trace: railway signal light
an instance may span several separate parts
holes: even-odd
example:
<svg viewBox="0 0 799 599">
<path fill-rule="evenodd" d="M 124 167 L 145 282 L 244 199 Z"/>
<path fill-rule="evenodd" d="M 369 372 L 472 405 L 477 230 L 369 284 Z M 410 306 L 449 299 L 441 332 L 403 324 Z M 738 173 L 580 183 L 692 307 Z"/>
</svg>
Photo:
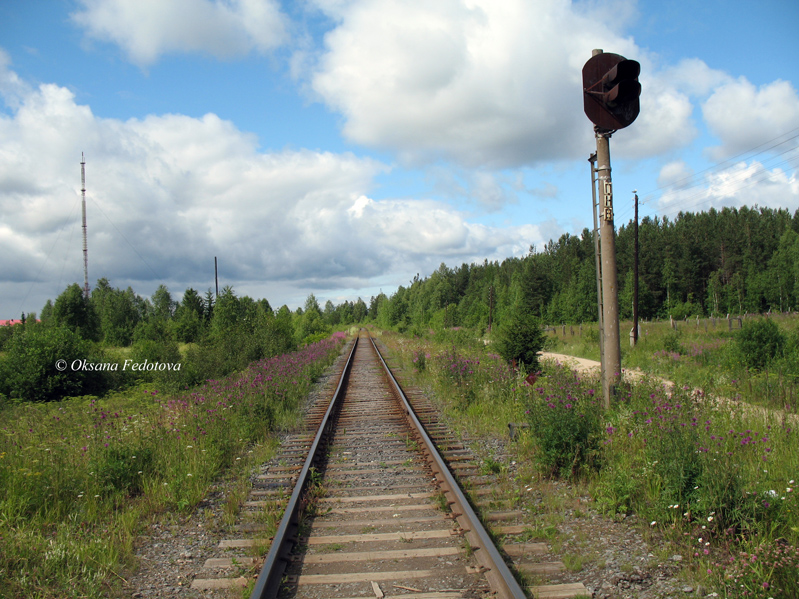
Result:
<svg viewBox="0 0 799 599">
<path fill-rule="evenodd" d="M 600 131 L 612 131 L 627 127 L 636 119 L 640 110 L 639 98 L 641 91 L 641 86 L 638 80 L 641 65 L 636 61 L 627 59 L 617 54 L 607 53 L 598 53 L 591 57 L 583 67 L 584 112 Z"/>
</svg>

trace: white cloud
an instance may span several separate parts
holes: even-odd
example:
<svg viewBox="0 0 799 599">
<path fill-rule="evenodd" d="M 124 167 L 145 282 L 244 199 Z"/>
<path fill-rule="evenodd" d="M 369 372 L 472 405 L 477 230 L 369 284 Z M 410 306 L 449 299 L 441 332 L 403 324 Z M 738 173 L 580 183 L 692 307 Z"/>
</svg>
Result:
<svg viewBox="0 0 799 599">
<path fill-rule="evenodd" d="M 718 87 L 702 106 L 703 116 L 710 129 L 721 141 L 722 145 L 711 152 L 714 159 L 718 160 L 752 149 L 799 127 L 799 95 L 790 82 L 779 80 L 757 87 L 743 77 Z"/>
<path fill-rule="evenodd" d="M 286 20 L 275 0 L 81 0 L 82 9 L 71 15 L 73 21 L 84 29 L 88 37 L 117 44 L 122 48 L 132 62 L 142 67 L 152 64 L 163 54 L 172 53 L 203 52 L 219 58 L 229 58 L 246 54 L 252 51 L 268 52 L 287 40 Z"/>
<path fill-rule="evenodd" d="M 410 0 L 358 0 L 346 3 L 318 2 L 338 24 L 325 37 L 325 51 L 311 76 L 312 87 L 324 102 L 345 115 L 344 134 L 354 142 L 396 151 L 407 161 L 425 161 L 440 157 L 456 160 L 468 166 L 504 167 L 583 156 L 591 146 L 591 124 L 583 113 L 581 69 L 595 47 L 603 47 L 633 58 L 642 53 L 631 40 L 617 35 L 612 19 L 562 1 L 487 0 L 426 2 Z M 684 97 L 662 98 L 646 92 L 652 115 L 641 120 L 653 124 L 630 134 L 638 140 L 634 152 L 658 152 L 686 140 L 677 134 L 649 142 L 651 129 L 665 121 L 679 131 L 689 130 L 690 106 Z"/>
<path fill-rule="evenodd" d="M 687 187 L 681 186 L 666 191 L 657 203 L 660 212 L 670 216 L 682 211 L 698 212 L 714 208 L 752 206 L 787 209 L 793 211 L 799 209 L 799 182 L 796 171 L 788 172 L 779 167 L 770 169 L 759 162 L 740 162 L 725 170 L 707 174 L 700 184 Z M 671 175 L 676 175 L 679 169 L 676 165 Z"/>
<path fill-rule="evenodd" d="M 11 68 L 11 59 L 7 53 L 0 47 L 0 95 L 8 106 L 12 108 L 17 108 L 21 100 L 30 90 L 29 86 L 21 80 L 15 72 Z"/>
<path fill-rule="evenodd" d="M 389 169 L 378 161 L 353 155 L 303 150 L 259 153 L 256 138 L 211 113 L 197 119 L 179 115 L 162 115 L 124 121 L 96 117 L 88 106 L 77 105 L 71 91 L 50 83 L 28 91 L 11 115 L 0 113 L 0 245 L 4 258 L 0 266 L 0 281 L 18 283 L 0 294 L 0 303 L 14 311 L 19 286 L 28 283 L 37 295 L 32 307 L 39 309 L 46 298 L 54 298 L 69 283 L 83 280 L 80 223 L 80 155 L 85 150 L 88 215 L 90 282 L 106 276 L 116 286 L 132 285 L 138 293 L 149 294 L 147 286 L 167 281 L 176 295 L 189 286 L 205 290 L 212 280 L 213 257 L 219 256 L 223 280 L 241 291 L 273 285 L 282 288 L 348 288 L 367 285 L 372 278 L 406 280 L 406 273 L 427 272 L 444 260 L 453 262 L 501 258 L 524 253 L 530 244 L 544 241 L 535 227 L 492 228 L 469 223 L 464 214 L 444 204 L 426 200 L 377 200 L 367 197 L 376 175 Z M 0 81 L 11 77 L 0 68 Z M 269 301 L 288 301 L 266 294 Z"/>
<path fill-rule="evenodd" d="M 482 208 L 489 212 L 497 212 L 510 203 L 515 203 L 518 201 L 514 193 L 505 186 L 498 175 L 483 171 L 477 171 L 471 176 L 472 182 L 471 196 L 474 197 Z"/>
<path fill-rule="evenodd" d="M 692 96 L 705 97 L 718 87 L 731 81 L 731 77 L 727 73 L 710 67 L 703 61 L 697 58 L 690 58 L 679 61 L 676 65 L 665 68 L 662 72 L 661 77 L 670 86 Z"/>
<path fill-rule="evenodd" d="M 686 61 L 673 70 L 683 82 L 676 87 L 667 74 L 656 74 L 645 52 L 619 32 L 635 14 L 634 0 L 571 3 L 560 0 L 438 0 L 316 0 L 312 3 L 335 23 L 324 37 L 324 48 L 315 55 L 306 38 L 294 40 L 295 52 L 290 61 L 291 72 L 305 82 L 314 95 L 344 116 L 343 134 L 353 142 L 396 152 L 402 163 L 428 164 L 442 158 L 470 167 L 497 169 L 582 157 L 592 149 L 592 127 L 582 110 L 581 71 L 593 48 L 600 47 L 640 60 L 644 66 L 641 117 L 617 139 L 618 156 L 653 156 L 685 145 L 696 136 L 689 94 L 717 83 L 722 75 L 698 60 Z M 280 12 L 277 0 L 81 0 L 84 8 L 72 15 L 88 37 L 117 43 L 137 65 L 147 66 L 167 52 L 201 52 L 222 58 L 271 49 L 287 40 L 288 18 Z M 493 198 L 486 205 L 492 210 L 499 202 Z"/>
<path fill-rule="evenodd" d="M 693 171 L 682 159 L 665 164 L 661 169 L 657 182 L 659 187 L 662 188 L 673 186 L 677 188 L 684 188 L 690 185 L 693 179 Z"/>
<path fill-rule="evenodd" d="M 673 149 L 686 146 L 698 135 L 693 120 L 693 105 L 687 95 L 672 87 L 662 73 L 646 76 L 641 76 L 642 92 L 640 100 L 640 113 L 635 122 L 627 128 L 613 135 L 612 154 L 624 158 L 638 158 L 667 153 Z"/>
</svg>

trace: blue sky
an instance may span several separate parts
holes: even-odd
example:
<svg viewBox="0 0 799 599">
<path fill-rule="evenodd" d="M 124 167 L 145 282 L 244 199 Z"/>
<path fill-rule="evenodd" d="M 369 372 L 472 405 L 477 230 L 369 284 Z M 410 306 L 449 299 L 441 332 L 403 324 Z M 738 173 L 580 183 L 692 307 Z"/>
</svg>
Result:
<svg viewBox="0 0 799 599">
<path fill-rule="evenodd" d="M 632 219 L 632 189 L 642 197 L 641 215 L 675 217 L 679 212 L 745 205 L 799 209 L 799 35 L 799 3 L 789 0 L 752 2 L 503 0 L 308 0 L 300 3 L 271 0 L 11 0 L 0 3 L 0 274 L 0 318 L 36 311 L 71 283 L 84 281 L 80 219 L 80 155 L 85 151 L 90 284 L 102 277 L 147 297 L 163 282 L 177 299 L 188 286 L 203 292 L 213 285 L 213 260 L 219 257 L 220 285 L 278 305 L 300 306 L 311 291 L 323 303 L 392 292 L 418 274 L 426 277 L 443 262 L 450 266 L 521 255 L 565 233 L 578 234 L 592 223 L 588 156 L 594 149 L 592 126 L 582 111 L 581 67 L 597 47 L 641 62 L 641 113 L 637 121 L 611 138 L 617 227 Z"/>
</svg>

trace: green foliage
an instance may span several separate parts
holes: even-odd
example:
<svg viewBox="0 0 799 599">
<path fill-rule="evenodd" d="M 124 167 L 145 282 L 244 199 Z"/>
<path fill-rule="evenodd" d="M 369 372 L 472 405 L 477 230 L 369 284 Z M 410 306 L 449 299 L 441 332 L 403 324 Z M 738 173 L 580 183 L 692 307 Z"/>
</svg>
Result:
<svg viewBox="0 0 799 599">
<path fill-rule="evenodd" d="M 110 284 L 106 279 L 102 278 L 97 283 L 91 294 L 90 302 L 99 319 L 101 331 L 100 336 L 107 346 L 128 346 L 132 342 L 134 329 L 141 319 L 140 308 L 143 302 L 130 288 L 124 291 L 112 288 Z"/>
<path fill-rule="evenodd" d="M 432 340 L 443 345 L 456 345 L 460 347 L 476 347 L 480 344 L 473 330 L 461 328 L 454 329 L 439 329 L 434 331 L 432 335 Z"/>
<path fill-rule="evenodd" d="M 602 471 L 601 475 L 595 482 L 596 487 L 595 498 L 598 508 L 603 512 L 609 515 L 630 513 L 633 505 L 637 505 L 642 500 L 643 492 L 638 474 L 641 469 L 632 467 L 630 463 L 619 461 L 606 466 Z"/>
<path fill-rule="evenodd" d="M 53 318 L 53 314 L 54 306 L 52 300 L 48 299 L 42 309 L 40 317 L 42 323 L 47 323 Z"/>
<path fill-rule="evenodd" d="M 679 330 L 671 329 L 662 337 L 662 345 L 664 350 L 677 354 L 685 353 L 685 350 L 681 344 L 680 340 L 681 338 L 681 334 Z"/>
<path fill-rule="evenodd" d="M 102 391 L 104 384 L 102 373 L 86 370 L 81 366 L 85 362 L 93 362 L 99 357 L 92 353 L 91 345 L 76 332 L 66 326 L 52 326 L 29 324 L 18 328 L 7 344 L 6 355 L 0 362 L 0 391 L 11 398 L 29 401 L 50 401 L 64 396 L 89 394 Z M 61 371 L 56 367 L 59 360 L 63 360 Z"/>
<path fill-rule="evenodd" d="M 183 373 L 183 361 L 176 342 L 168 337 L 157 341 L 146 338 L 142 338 L 134 343 L 131 349 L 130 358 L 131 362 L 139 365 L 139 370 L 129 372 L 129 376 L 139 381 L 150 381 L 158 383 L 160 388 L 174 390 L 196 382 L 188 379 L 192 373 Z"/>
<path fill-rule="evenodd" d="M 600 466 L 599 453 L 602 428 L 602 408 L 592 388 L 559 365 L 546 371 L 547 377 L 546 385 L 537 385 L 526 403 L 531 433 L 536 441 L 538 450 L 535 457 L 547 475 L 571 478 Z"/>
<path fill-rule="evenodd" d="M 317 301 L 313 294 L 310 294 L 305 303 L 305 309 L 295 322 L 295 337 L 299 343 L 304 344 L 312 343 L 330 335 L 330 328 L 321 312 Z"/>
<path fill-rule="evenodd" d="M 157 319 L 167 321 L 173 316 L 177 303 L 173 301 L 170 293 L 168 289 L 165 285 L 161 284 L 152 295 L 153 316 Z"/>
<path fill-rule="evenodd" d="M 240 463 L 246 473 L 266 458 L 272 431 L 296 423 L 298 409 L 313 382 L 340 352 L 340 337 L 285 355 L 255 363 L 246 372 L 213 381 L 181 395 L 168 395 L 149 386 L 102 399 L 74 398 L 59 402 L 6 405 L 0 415 L 5 431 L 0 437 L 0 540 L 0 597 L 104 597 L 121 595 L 120 574 L 134 562 L 133 544 L 145 522 L 150 522 L 162 512 L 190 512 L 207 492 L 211 483 L 225 469 Z"/>
<path fill-rule="evenodd" d="M 53 320 L 55 324 L 64 326 L 77 333 L 84 339 L 95 340 L 99 339 L 99 324 L 97 314 L 92 303 L 85 300 L 83 289 L 75 282 L 70 286 L 56 299 L 53 310 Z"/>
<path fill-rule="evenodd" d="M 742 551 L 731 557 L 726 574 L 727 598 L 732 599 L 793 599 L 799 586 L 799 548 L 781 540 L 775 542 L 765 541 L 758 544 L 748 551 Z"/>
<path fill-rule="evenodd" d="M 302 339 L 302 345 L 307 345 L 319 342 L 329 337 L 329 332 L 319 332 L 308 335 Z"/>
<path fill-rule="evenodd" d="M 174 338 L 172 330 L 168 323 L 162 319 L 150 318 L 140 322 L 136 327 L 133 333 L 132 337 L 134 344 L 146 340 L 156 342 L 169 342 L 174 343 Z"/>
<path fill-rule="evenodd" d="M 755 320 L 748 320 L 734 338 L 743 362 L 747 367 L 760 370 L 768 366 L 771 361 L 782 354 L 785 343 L 785 337 L 772 319 L 767 318 Z"/>
<path fill-rule="evenodd" d="M 101 494 L 106 497 L 115 493 L 121 493 L 127 496 L 136 496 L 142 494 L 144 490 L 143 481 L 154 472 L 154 451 L 151 447 L 142 445 L 137 446 L 133 445 L 107 448 L 93 457 L 89 467 L 94 474 Z"/>
<path fill-rule="evenodd" d="M 670 316 L 676 320 L 683 320 L 688 317 L 700 315 L 703 313 L 701 305 L 698 304 L 691 301 L 679 301 L 674 303 L 669 311 Z"/>
<path fill-rule="evenodd" d="M 722 596 L 739 599 L 750 597 L 793 599 L 799 584 L 799 476 L 799 432 L 792 414 L 781 410 L 753 409 L 740 399 L 746 388 L 753 398 L 784 379 L 777 369 L 789 367 L 788 357 L 799 345 L 799 329 L 793 316 L 780 319 L 786 341 L 782 358 L 770 362 L 771 378 L 759 372 L 740 380 L 747 372 L 736 359 L 738 333 L 729 333 L 726 321 L 717 322 L 718 330 L 705 333 L 702 324 L 683 323 L 677 336 L 666 323 L 646 324 L 639 346 L 626 356 L 651 357 L 663 353 L 662 347 L 676 341 L 685 352 L 667 360 L 678 373 L 699 382 L 724 381 L 724 392 L 712 400 L 689 384 L 666 388 L 660 380 L 631 381 L 606 411 L 594 403 L 595 379 L 546 365 L 532 388 L 523 383 L 524 373 L 512 374 L 497 368 L 493 343 L 486 348 L 428 345 L 428 339 L 386 339 L 394 351 L 403 355 L 409 372 L 420 355 L 433 354 L 417 372 L 419 379 L 432 387 L 452 418 L 473 434 L 527 419 L 530 424 L 517 441 L 517 464 L 536 463 L 549 475 L 576 477 L 584 474 L 599 508 L 610 513 L 631 513 L 669 539 L 695 572 L 708 573 L 702 583 Z M 513 410 L 523 406 L 527 415 Z"/>
<path fill-rule="evenodd" d="M 10 326 L 6 325 L 0 327 L 0 351 L 4 351 L 7 345 L 14 333 L 17 328 L 22 326 L 20 325 L 16 325 Z"/>
<path fill-rule="evenodd" d="M 200 340 L 203 333 L 203 322 L 201 312 L 181 306 L 177 310 L 175 319 L 173 323 L 173 329 L 179 342 L 190 343 Z"/>
<path fill-rule="evenodd" d="M 213 305 L 212 329 L 218 333 L 230 330 L 236 325 L 239 320 L 240 314 L 240 302 L 234 291 L 231 287 L 226 286 Z"/>
<path fill-rule="evenodd" d="M 538 367 L 538 353 L 542 350 L 544 343 L 544 336 L 539 319 L 529 312 L 519 307 L 514 313 L 499 329 L 495 343 L 496 351 L 510 364 L 524 365 L 529 371 L 535 371 Z"/>
</svg>

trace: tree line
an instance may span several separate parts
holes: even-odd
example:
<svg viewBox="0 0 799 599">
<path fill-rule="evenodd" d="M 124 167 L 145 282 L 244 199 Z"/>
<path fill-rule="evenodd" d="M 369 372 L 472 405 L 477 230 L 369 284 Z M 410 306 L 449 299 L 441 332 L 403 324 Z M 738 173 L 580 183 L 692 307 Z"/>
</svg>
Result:
<svg viewBox="0 0 799 599">
<path fill-rule="evenodd" d="M 164 383 L 187 385 L 244 368 L 249 362 L 282 353 L 329 335 L 333 328 L 371 321 L 381 327 L 416 333 L 462 327 L 484 332 L 491 326 L 531 328 L 530 317 L 549 324 L 593 322 L 597 319 L 596 273 L 593 235 L 585 228 L 580 236 L 566 234 L 540 248 L 532 247 L 526 256 L 452 267 L 443 264 L 426 278 L 416 277 L 389 296 L 381 292 L 366 304 L 361 298 L 335 305 L 329 299 L 322 308 L 313 294 L 294 312 L 285 305 L 275 311 L 267 300 L 238 295 L 228 286 L 217 296 L 209 290 L 203 295 L 190 287 L 177 302 L 163 284 L 147 299 L 131 290 L 114 288 L 107 279 L 100 279 L 86 302 L 79 284 L 70 285 L 55 301 L 47 301 L 38 319 L 31 313 L 25 325 L 0 328 L 0 395 L 28 399 L 50 398 L 129 384 L 129 380 L 109 380 L 86 372 L 83 383 L 71 372 L 60 384 L 53 381 L 52 363 L 63 354 L 170 362 L 183 358 L 185 369 Z M 799 307 L 799 210 L 742 207 L 680 214 L 674 219 L 645 217 L 639 224 L 639 315 L 645 319 L 783 311 Z M 632 312 L 634 227 L 631 221 L 618 229 L 616 245 L 620 294 L 620 318 L 630 318 Z"/>
<path fill-rule="evenodd" d="M 104 278 L 98 281 L 87 301 L 82 288 L 76 283 L 68 286 L 54 301 L 48 299 L 40 314 L 23 315 L 21 324 L 0 329 L 0 404 L 3 397 L 19 400 L 50 400 L 68 396 L 102 393 L 142 382 L 156 383 L 162 388 L 182 388 L 243 369 L 251 362 L 286 353 L 329 336 L 334 328 L 366 320 L 368 308 L 361 299 L 336 306 L 329 300 L 322 309 L 313 294 L 309 295 L 303 308 L 291 311 L 286 305 L 274 311 L 267 300 L 238 296 L 232 287 L 225 287 L 218 296 L 209 291 L 202 295 L 192 288 L 186 289 L 180 301 L 175 300 L 166 286 L 160 285 L 150 298 L 142 297 L 129 288 L 119 290 Z M 132 370 L 121 367 L 126 359 L 130 363 L 180 364 L 179 370 L 158 371 Z M 107 365 L 101 370 L 75 369 L 71 364 Z M 66 360 L 65 370 L 57 370 L 56 362 Z"/>
<path fill-rule="evenodd" d="M 682 212 L 675 218 L 644 217 L 639 224 L 639 314 L 644 319 L 735 314 L 787 310 L 799 307 L 799 210 L 793 214 L 784 209 L 741 207 L 695 213 Z M 597 288 L 593 234 L 585 228 L 580 236 L 566 234 L 540 248 L 531 247 L 528 256 L 451 268 L 443 264 L 427 278 L 415 277 L 408 286 L 400 286 L 393 295 L 373 297 L 369 311 L 380 325 L 399 329 L 463 327 L 481 329 L 508 319 L 516 305 L 525 304 L 542 322 L 573 324 L 597 320 Z M 633 301 L 634 225 L 632 221 L 618 228 L 616 242 L 619 286 L 620 318 L 631 318 Z"/>
</svg>

